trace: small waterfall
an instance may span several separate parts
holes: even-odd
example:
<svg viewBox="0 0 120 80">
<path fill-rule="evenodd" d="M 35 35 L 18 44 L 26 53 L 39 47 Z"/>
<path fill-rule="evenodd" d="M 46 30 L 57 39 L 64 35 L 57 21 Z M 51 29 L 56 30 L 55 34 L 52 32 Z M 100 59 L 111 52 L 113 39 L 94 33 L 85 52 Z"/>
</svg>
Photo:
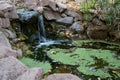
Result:
<svg viewBox="0 0 120 80">
<path fill-rule="evenodd" d="M 65 40 L 51 40 L 46 38 L 46 34 L 45 29 L 43 17 L 41 14 L 39 17 L 38 15 L 38 29 L 39 35 L 38 33 L 39 39 L 39 44 L 37 45 L 35 50 L 36 50 L 42 47 L 42 46 L 46 46 L 55 45 L 64 44 L 64 43 L 68 45 L 69 44 L 71 44 L 71 41 Z"/>
<path fill-rule="evenodd" d="M 46 39 L 46 35 L 44 23 L 43 16 L 41 15 L 39 16 L 38 17 L 38 25 L 39 37 L 39 43 L 44 42 L 48 41 Z"/>
</svg>

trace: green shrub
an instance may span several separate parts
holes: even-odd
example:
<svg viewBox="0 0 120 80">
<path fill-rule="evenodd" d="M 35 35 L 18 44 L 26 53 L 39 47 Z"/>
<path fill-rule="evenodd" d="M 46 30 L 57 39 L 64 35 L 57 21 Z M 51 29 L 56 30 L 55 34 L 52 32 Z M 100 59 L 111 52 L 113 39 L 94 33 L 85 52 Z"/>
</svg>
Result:
<svg viewBox="0 0 120 80">
<path fill-rule="evenodd" d="M 94 9 L 98 11 L 99 13 L 96 15 L 101 16 L 103 17 L 101 18 L 99 18 L 105 21 L 107 25 L 108 24 L 112 26 L 112 29 L 118 29 L 119 28 L 118 25 L 119 27 L 120 15 L 120 1 L 118 0 L 90 0 L 82 3 L 80 3 L 81 11 L 81 12 L 86 13 L 88 13 L 90 9 Z"/>
</svg>

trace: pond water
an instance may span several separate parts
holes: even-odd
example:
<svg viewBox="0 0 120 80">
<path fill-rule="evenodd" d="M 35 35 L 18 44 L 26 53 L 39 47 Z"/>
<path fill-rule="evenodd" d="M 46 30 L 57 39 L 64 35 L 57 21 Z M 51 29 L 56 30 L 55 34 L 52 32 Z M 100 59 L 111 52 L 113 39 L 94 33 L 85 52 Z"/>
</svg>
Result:
<svg viewBox="0 0 120 80">
<path fill-rule="evenodd" d="M 41 62 L 45 64 L 49 64 L 47 69 L 45 69 L 46 73 L 46 75 L 53 73 L 71 73 L 76 75 L 82 78 L 84 79 L 82 80 L 119 80 L 120 78 L 120 46 L 117 44 L 112 43 L 103 41 L 96 41 L 84 40 L 80 40 L 78 41 L 74 41 L 72 45 L 62 44 L 53 45 L 45 47 L 40 48 L 36 51 L 33 53 L 35 54 L 30 56 L 30 57 L 38 62 Z M 41 66 L 45 68 L 43 65 Z M 50 68 L 50 72 L 49 70 Z M 47 70 L 49 71 L 46 71 Z"/>
<path fill-rule="evenodd" d="M 37 36 L 35 36 L 38 40 L 38 44 L 36 48 L 34 49 L 33 53 L 29 54 L 21 59 L 21 61 L 29 67 L 31 68 L 34 67 L 41 67 L 43 68 L 45 72 L 45 76 L 54 73 L 71 73 L 76 75 L 80 77 L 84 80 L 120 80 L 120 45 L 118 44 L 113 43 L 99 40 L 78 40 L 74 41 L 64 40 L 55 40 L 47 39 L 46 36 L 43 17 L 41 14 L 41 16 L 37 13 L 35 11 L 21 10 L 23 11 L 19 10 L 21 11 L 17 13 L 19 14 L 21 23 L 28 23 L 33 19 L 31 18 L 36 18 L 36 20 L 38 22 L 34 22 L 37 23 L 35 33 L 37 30 Z M 32 32 L 34 30 L 30 30 L 31 32 L 28 31 L 27 29 L 31 29 L 30 28 L 29 26 L 25 31 L 25 28 L 23 32 L 24 33 L 26 33 L 26 31 L 30 33 Z M 30 37 L 32 37 L 33 38 L 31 33 Z M 22 28 L 24 28 L 23 25 Z M 24 11 L 24 15 L 23 13 Z"/>
</svg>

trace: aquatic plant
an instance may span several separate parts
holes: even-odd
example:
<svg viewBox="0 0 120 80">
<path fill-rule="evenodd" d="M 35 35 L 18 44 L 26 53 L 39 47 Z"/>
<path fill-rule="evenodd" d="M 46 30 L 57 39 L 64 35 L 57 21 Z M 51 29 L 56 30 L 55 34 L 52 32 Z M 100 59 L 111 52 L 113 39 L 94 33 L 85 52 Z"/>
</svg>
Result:
<svg viewBox="0 0 120 80">
<path fill-rule="evenodd" d="M 39 62 L 32 60 L 34 59 L 24 57 L 21 59 L 19 60 L 27 66 L 27 67 L 31 68 L 35 67 L 39 67 L 43 68 L 45 73 L 47 73 L 51 68 L 51 67 L 50 63 L 46 62 Z"/>
<path fill-rule="evenodd" d="M 97 76 L 102 78 L 113 77 L 116 79 L 116 78 L 120 77 L 120 69 L 119 71 L 120 66 L 120 62 L 119 58 L 120 59 L 119 55 L 114 54 L 116 53 L 115 51 L 107 50 L 98 49 L 84 48 L 80 48 L 80 45 L 82 45 L 82 42 L 79 41 L 79 45 L 76 41 L 77 45 L 77 46 L 73 48 L 66 49 L 62 49 L 58 48 L 52 49 L 50 51 L 49 50 L 47 55 L 49 56 L 49 57 L 57 62 L 64 64 L 76 66 L 78 66 L 77 69 L 80 72 L 86 75 Z M 84 40 L 84 44 L 88 42 L 91 42 L 86 40 L 85 42 Z M 112 45 L 113 45 L 115 44 L 109 43 L 108 44 Z M 116 55 L 117 57 L 117 58 L 115 57 Z M 98 41 L 101 42 L 103 41 Z M 105 41 L 104 43 L 106 43 Z"/>
</svg>

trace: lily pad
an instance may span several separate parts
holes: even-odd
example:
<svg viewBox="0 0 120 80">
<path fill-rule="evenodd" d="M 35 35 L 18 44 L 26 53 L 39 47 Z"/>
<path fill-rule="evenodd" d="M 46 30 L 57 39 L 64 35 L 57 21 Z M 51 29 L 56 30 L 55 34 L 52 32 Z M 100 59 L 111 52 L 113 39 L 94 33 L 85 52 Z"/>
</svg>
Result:
<svg viewBox="0 0 120 80">
<path fill-rule="evenodd" d="M 43 68 L 45 73 L 47 73 L 49 69 L 50 70 L 52 68 L 50 64 L 51 63 L 45 62 L 37 62 L 32 59 L 23 57 L 24 58 L 20 59 L 20 61 L 30 68 L 37 67 L 42 67 Z"/>
</svg>

